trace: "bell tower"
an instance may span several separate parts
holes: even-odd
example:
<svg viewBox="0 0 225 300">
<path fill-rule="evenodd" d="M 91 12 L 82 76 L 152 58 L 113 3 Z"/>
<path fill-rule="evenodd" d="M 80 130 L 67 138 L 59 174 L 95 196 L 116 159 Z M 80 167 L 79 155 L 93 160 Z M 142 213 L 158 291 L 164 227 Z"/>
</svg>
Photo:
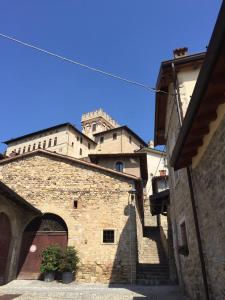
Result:
<svg viewBox="0 0 225 300">
<path fill-rule="evenodd" d="M 111 129 L 115 128 L 120 126 L 116 121 L 111 118 L 108 114 L 101 109 L 95 111 L 83 114 L 81 119 L 82 127 L 82 132 L 89 137 L 93 139 L 94 138 L 93 134 L 101 132 Z"/>
</svg>

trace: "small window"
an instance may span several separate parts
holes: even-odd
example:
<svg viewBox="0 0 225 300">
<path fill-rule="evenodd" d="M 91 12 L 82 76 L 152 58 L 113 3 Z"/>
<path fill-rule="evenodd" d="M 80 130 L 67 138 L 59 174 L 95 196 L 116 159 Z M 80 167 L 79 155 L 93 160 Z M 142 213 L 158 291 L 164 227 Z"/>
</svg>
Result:
<svg viewBox="0 0 225 300">
<path fill-rule="evenodd" d="M 54 140 L 54 146 L 58 145 L 57 144 L 57 137 L 55 137 Z"/>
<path fill-rule="evenodd" d="M 78 208 L 78 202 L 79 201 L 75 200 L 73 202 L 73 208 L 76 209 Z"/>
<path fill-rule="evenodd" d="M 81 136 L 80 139 L 80 144 L 82 144 L 83 140 Z"/>
<path fill-rule="evenodd" d="M 38 149 L 41 149 L 41 142 L 39 142 L 38 145 Z"/>
<path fill-rule="evenodd" d="M 88 144 L 88 149 L 92 148 L 91 147 L 91 144 L 89 142 Z"/>
<path fill-rule="evenodd" d="M 80 136 L 77 136 L 77 140 L 78 142 L 80 138 L 78 137 Z"/>
<path fill-rule="evenodd" d="M 28 152 L 32 151 L 31 150 L 31 145 L 29 145 L 28 148 Z"/>
<path fill-rule="evenodd" d="M 132 139 L 130 135 L 129 138 L 129 143 L 132 143 Z"/>
<path fill-rule="evenodd" d="M 187 246 L 188 248 L 188 242 L 187 237 L 186 226 L 185 222 L 182 222 L 180 225 L 181 236 L 182 242 L 182 246 Z"/>
<path fill-rule="evenodd" d="M 82 149 L 80 147 L 80 155 L 82 155 Z"/>
<path fill-rule="evenodd" d="M 92 126 L 92 131 L 96 131 L 96 125 L 95 122 Z"/>
<path fill-rule="evenodd" d="M 115 241 L 115 237 L 114 230 L 103 230 L 103 243 L 114 243 Z"/>
<path fill-rule="evenodd" d="M 21 148 L 18 149 L 18 154 L 20 154 L 21 150 Z"/>
<path fill-rule="evenodd" d="M 49 139 L 48 146 L 49 147 L 51 147 L 52 139 Z"/>
<path fill-rule="evenodd" d="M 104 137 L 102 137 L 104 136 L 100 137 L 100 143 L 101 145 L 104 141 Z"/>
<path fill-rule="evenodd" d="M 116 140 L 117 138 L 117 133 L 113 133 L 113 140 Z"/>
<path fill-rule="evenodd" d="M 115 166 L 116 170 L 116 171 L 121 172 L 123 172 L 124 164 L 121 162 L 116 162 Z"/>
<path fill-rule="evenodd" d="M 26 147 L 23 147 L 23 153 L 25 153 L 26 149 Z"/>
<path fill-rule="evenodd" d="M 33 150 L 35 150 L 36 146 L 35 142 L 33 145 Z"/>
<path fill-rule="evenodd" d="M 47 148 L 46 147 L 46 141 L 44 141 L 43 144 L 43 149 Z"/>
<path fill-rule="evenodd" d="M 74 147 L 74 142 L 73 143 L 72 141 L 71 146 Z"/>
</svg>

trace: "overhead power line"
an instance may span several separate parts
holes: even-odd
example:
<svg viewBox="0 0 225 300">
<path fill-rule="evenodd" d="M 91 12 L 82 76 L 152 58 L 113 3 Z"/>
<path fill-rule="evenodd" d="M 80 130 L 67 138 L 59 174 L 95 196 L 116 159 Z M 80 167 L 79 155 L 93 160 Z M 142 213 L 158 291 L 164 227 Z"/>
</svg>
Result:
<svg viewBox="0 0 225 300">
<path fill-rule="evenodd" d="M 68 62 L 79 66 L 101 74 L 118 80 L 134 85 L 141 87 L 149 91 L 157 93 L 162 93 L 169 94 L 165 91 L 159 90 L 153 87 L 143 84 L 139 82 L 130 80 L 122 77 L 102 70 L 98 68 L 95 68 L 90 66 L 71 59 L 57 54 L 44 49 L 33 45 L 22 41 L 7 35 L 0 33 L 0 37 L 10 40 L 14 42 L 30 48 L 34 49 L 38 51 L 54 57 Z"/>
</svg>

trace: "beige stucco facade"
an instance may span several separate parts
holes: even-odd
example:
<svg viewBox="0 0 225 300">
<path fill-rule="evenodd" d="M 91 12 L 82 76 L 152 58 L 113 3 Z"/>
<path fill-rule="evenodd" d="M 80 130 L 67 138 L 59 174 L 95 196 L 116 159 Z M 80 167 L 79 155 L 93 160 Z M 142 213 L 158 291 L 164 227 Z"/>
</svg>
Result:
<svg viewBox="0 0 225 300">
<path fill-rule="evenodd" d="M 77 158 L 81 158 L 88 157 L 89 154 L 96 153 L 131 153 L 146 145 L 145 142 L 136 137 L 136 135 L 125 126 L 120 127 L 111 117 L 100 109 L 100 110 L 82 115 L 82 122 L 83 132 L 81 132 L 71 124 L 67 123 L 26 135 L 22 137 L 13 139 L 6 142 L 8 146 L 6 152 L 6 156 L 20 154 L 30 152 L 37 149 L 44 149 L 61 154 Z"/>
</svg>

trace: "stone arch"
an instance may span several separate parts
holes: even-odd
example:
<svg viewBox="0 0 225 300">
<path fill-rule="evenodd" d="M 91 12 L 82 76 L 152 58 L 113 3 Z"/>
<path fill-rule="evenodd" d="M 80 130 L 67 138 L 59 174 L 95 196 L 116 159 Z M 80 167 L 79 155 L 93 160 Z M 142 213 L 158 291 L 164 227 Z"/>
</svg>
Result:
<svg viewBox="0 0 225 300">
<path fill-rule="evenodd" d="M 51 213 L 46 213 L 41 216 L 39 216 L 31 220 L 27 225 L 24 230 L 21 246 L 20 254 L 20 258 L 18 268 L 18 277 L 21 279 L 36 279 L 40 277 L 40 273 L 41 255 L 43 249 L 52 244 L 58 244 L 62 249 L 67 246 L 68 238 L 68 228 L 65 222 L 61 216 Z"/>
<path fill-rule="evenodd" d="M 8 269 L 7 271 L 8 263 L 8 259 L 10 250 L 11 236 L 12 238 L 11 224 L 10 220 L 7 214 L 0 212 L 0 284 L 2 284 L 6 283 L 7 279 L 8 275 L 7 277 Z"/>
</svg>

